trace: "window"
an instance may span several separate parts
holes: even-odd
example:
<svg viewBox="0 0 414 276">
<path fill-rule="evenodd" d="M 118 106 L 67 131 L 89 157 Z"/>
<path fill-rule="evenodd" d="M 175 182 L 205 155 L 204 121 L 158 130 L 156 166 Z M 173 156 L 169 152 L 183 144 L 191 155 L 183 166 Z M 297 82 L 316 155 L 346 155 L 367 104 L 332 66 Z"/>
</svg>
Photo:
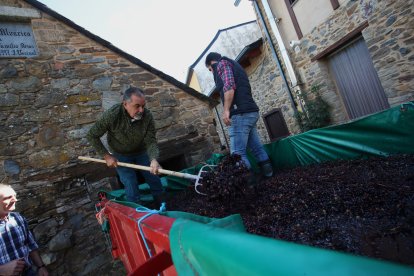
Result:
<svg viewBox="0 0 414 276">
<path fill-rule="evenodd" d="M 280 108 L 277 108 L 263 115 L 263 119 L 271 142 L 278 140 L 287 136 L 290 134 Z"/>
</svg>

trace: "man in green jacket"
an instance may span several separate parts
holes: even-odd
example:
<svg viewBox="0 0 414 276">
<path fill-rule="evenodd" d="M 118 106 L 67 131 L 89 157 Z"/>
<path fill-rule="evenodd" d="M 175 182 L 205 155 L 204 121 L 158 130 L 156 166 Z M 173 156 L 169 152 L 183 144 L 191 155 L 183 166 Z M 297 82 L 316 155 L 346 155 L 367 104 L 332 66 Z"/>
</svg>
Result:
<svg viewBox="0 0 414 276">
<path fill-rule="evenodd" d="M 106 111 L 103 114 L 96 122 L 87 135 L 88 140 L 98 153 L 103 156 L 108 167 L 115 167 L 121 181 L 125 187 L 126 197 L 127 201 L 139 203 L 140 198 L 137 178 L 135 170 L 130 168 L 118 166 L 117 161 L 152 167 L 151 172 L 145 171 L 140 171 L 150 187 L 152 195 L 157 203 L 161 202 L 162 187 L 160 179 L 157 175 L 160 166 L 157 160 L 159 156 L 159 150 L 157 146 L 156 133 L 153 116 L 149 110 L 145 108 L 145 96 L 142 90 L 136 87 L 130 87 L 125 92 L 123 96 L 123 102 L 120 104 L 116 104 Z M 106 149 L 100 139 L 106 132 L 109 149 Z"/>
</svg>

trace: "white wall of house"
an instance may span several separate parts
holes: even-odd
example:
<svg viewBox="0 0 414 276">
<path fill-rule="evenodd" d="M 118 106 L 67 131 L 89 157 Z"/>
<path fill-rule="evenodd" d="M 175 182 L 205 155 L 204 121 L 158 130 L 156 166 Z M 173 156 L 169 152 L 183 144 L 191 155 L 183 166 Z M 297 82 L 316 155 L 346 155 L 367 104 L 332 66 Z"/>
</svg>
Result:
<svg viewBox="0 0 414 276">
<path fill-rule="evenodd" d="M 205 57 L 211 52 L 217 52 L 223 55 L 233 59 L 237 57 L 240 52 L 248 45 L 260 39 L 262 35 L 258 26 L 256 22 L 252 22 L 252 23 L 244 25 L 224 31 L 219 33 L 219 36 L 216 40 L 200 59 L 198 63 L 194 67 L 194 74 L 197 78 L 201 89 L 201 92 L 206 95 L 211 91 L 214 86 L 214 82 L 212 74 L 207 69 L 205 66 Z"/>
<path fill-rule="evenodd" d="M 412 68 L 413 52 L 413 34 L 412 30 L 413 18 L 412 3 L 403 0 L 387 1 L 376 1 L 362 0 L 358 1 L 346 0 L 338 0 L 339 6 L 335 11 L 330 0 L 317 0 L 311 1 L 299 0 L 294 3 L 292 8 L 302 33 L 303 37 L 299 40 L 285 1 L 267 0 L 275 17 L 283 38 L 299 81 L 302 91 L 308 91 L 313 84 L 321 85 L 322 97 L 331 105 L 331 117 L 334 123 L 341 123 L 350 119 L 349 114 L 341 100 L 344 96 L 344 92 L 338 89 L 329 66 L 330 56 L 334 51 L 349 45 L 352 40 L 358 37 L 363 39 L 368 51 L 365 56 L 371 61 L 376 72 L 388 103 L 391 107 L 414 99 L 413 85 L 414 81 Z M 298 40 L 294 47 L 290 47 L 287 43 L 292 40 Z M 273 42 L 277 48 L 276 40 L 272 33 Z M 266 18 L 266 23 L 275 19 L 273 18 Z M 263 11 L 263 4 L 259 0 L 259 5 Z M 361 79 L 363 74 L 357 74 Z"/>
<path fill-rule="evenodd" d="M 331 6 L 330 0 L 314 0 L 310 1 L 306 0 L 299 0 L 294 3 L 293 8 L 303 35 L 307 34 L 314 28 L 326 20 L 333 11 L 332 4 Z"/>
</svg>

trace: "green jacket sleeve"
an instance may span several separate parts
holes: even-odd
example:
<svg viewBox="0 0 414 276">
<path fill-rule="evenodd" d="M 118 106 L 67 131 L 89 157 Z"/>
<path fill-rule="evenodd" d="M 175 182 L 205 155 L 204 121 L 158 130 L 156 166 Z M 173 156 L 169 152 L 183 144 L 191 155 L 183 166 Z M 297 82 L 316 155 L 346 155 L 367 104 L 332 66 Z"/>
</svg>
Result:
<svg viewBox="0 0 414 276">
<path fill-rule="evenodd" d="M 109 115 L 108 113 L 104 113 L 100 119 L 98 119 L 89 131 L 87 135 L 87 138 L 89 142 L 92 146 L 97 152 L 99 154 L 103 156 L 103 155 L 108 154 L 108 150 L 105 147 L 100 139 L 108 130 L 109 121 Z"/>
<path fill-rule="evenodd" d="M 149 113 L 150 118 L 148 128 L 146 134 L 144 138 L 144 142 L 147 153 L 149 157 L 150 161 L 154 159 L 158 159 L 159 155 L 159 150 L 157 144 L 156 136 L 156 132 L 154 120 L 151 113 Z"/>
</svg>

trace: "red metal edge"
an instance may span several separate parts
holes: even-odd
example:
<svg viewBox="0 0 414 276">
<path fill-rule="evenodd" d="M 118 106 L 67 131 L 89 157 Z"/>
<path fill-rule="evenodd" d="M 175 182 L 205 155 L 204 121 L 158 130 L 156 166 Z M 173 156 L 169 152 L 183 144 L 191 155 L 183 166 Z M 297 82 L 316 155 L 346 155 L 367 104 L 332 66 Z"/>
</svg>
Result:
<svg viewBox="0 0 414 276">
<path fill-rule="evenodd" d="M 175 219 L 157 214 L 153 214 L 146 218 L 141 223 L 141 228 L 145 237 L 141 237 L 138 225 L 138 220 L 149 213 L 147 212 L 137 212 L 134 208 L 117 203 L 104 198 L 96 205 L 102 208 L 109 221 L 110 227 L 110 235 L 112 243 L 112 255 L 114 259 L 120 259 L 123 263 L 129 275 L 152 275 L 152 273 L 167 276 L 172 276 L 177 274 L 172 262 L 169 236 L 169 232 L 175 220 Z M 143 238 L 145 239 L 153 257 L 150 256 L 145 245 Z"/>
</svg>

